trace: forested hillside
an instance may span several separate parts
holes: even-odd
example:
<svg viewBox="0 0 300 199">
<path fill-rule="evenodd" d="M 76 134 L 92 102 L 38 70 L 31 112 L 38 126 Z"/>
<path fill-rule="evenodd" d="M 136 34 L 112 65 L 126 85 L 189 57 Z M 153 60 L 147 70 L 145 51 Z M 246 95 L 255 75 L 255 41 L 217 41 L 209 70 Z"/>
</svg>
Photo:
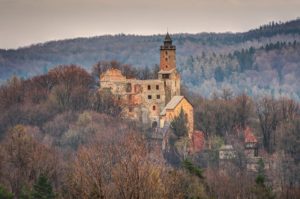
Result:
<svg viewBox="0 0 300 199">
<path fill-rule="evenodd" d="M 0 87 L 0 198 L 108 198 L 214 198 L 273 199 L 277 198 L 298 199 L 300 195 L 299 187 L 300 179 L 300 161 L 299 157 L 300 147 L 300 111 L 299 103 L 287 98 L 274 99 L 265 96 L 261 100 L 243 94 L 235 97 L 227 90 L 211 99 L 205 98 L 182 89 L 183 94 L 188 97 L 194 107 L 195 129 L 204 131 L 205 143 L 205 150 L 195 153 L 187 153 L 189 147 L 182 147 L 187 138 L 187 134 L 178 134 L 178 130 L 185 126 L 183 122 L 179 128 L 171 127 L 174 132 L 168 138 L 166 149 L 161 151 L 161 141 L 150 136 L 155 133 L 156 128 L 142 129 L 138 122 L 128 121 L 120 115 L 121 106 L 108 91 L 97 92 L 95 88 L 96 77 L 74 64 L 54 68 L 45 74 L 24 80 L 14 77 Z M 251 128 L 256 137 L 260 140 L 259 153 L 260 166 L 256 172 L 248 170 L 246 164 L 248 160 L 244 154 L 244 135 L 239 131 L 248 127 Z M 156 71 L 136 69 L 114 62 L 107 63 L 101 62 L 94 67 L 93 74 L 99 74 L 109 67 L 116 67 L 122 70 L 126 76 L 145 78 L 153 77 Z M 229 167 L 222 166 L 219 151 L 224 144 L 232 144 L 236 151 L 236 157 L 228 161 Z"/>
<path fill-rule="evenodd" d="M 264 94 L 271 94 L 275 96 L 289 96 L 299 101 L 300 91 L 297 86 L 300 82 L 300 19 L 283 23 L 270 22 L 272 23 L 244 33 L 210 33 L 188 34 L 173 34 L 172 38 L 177 48 L 177 65 L 182 75 L 184 84 L 205 96 L 211 96 L 214 91 L 219 92 L 224 88 L 229 88 L 236 94 L 244 92 L 254 96 Z M 142 36 L 120 34 L 113 36 L 102 36 L 90 38 L 81 38 L 59 41 L 53 41 L 13 50 L 0 50 L 0 79 L 2 83 L 14 74 L 25 78 L 44 73 L 56 66 L 62 64 L 77 64 L 90 71 L 93 65 L 100 61 L 107 61 L 114 60 L 138 67 L 152 67 L 159 62 L 159 47 L 164 39 L 164 35 Z"/>
</svg>

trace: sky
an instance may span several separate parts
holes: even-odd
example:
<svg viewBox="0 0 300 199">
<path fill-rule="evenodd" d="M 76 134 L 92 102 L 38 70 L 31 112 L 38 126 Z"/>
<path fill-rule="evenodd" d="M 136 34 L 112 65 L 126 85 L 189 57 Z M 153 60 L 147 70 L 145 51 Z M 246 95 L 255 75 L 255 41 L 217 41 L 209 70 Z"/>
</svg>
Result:
<svg viewBox="0 0 300 199">
<path fill-rule="evenodd" d="M 121 33 L 141 35 L 164 34 L 167 30 L 171 33 L 226 32 L 241 32 L 249 30 L 272 21 L 287 21 L 300 17 L 300 0 L 0 0 L 0 49 L 16 48 L 20 47 L 52 40 L 81 37 L 89 37 L 110 34 L 117 34 Z"/>
</svg>

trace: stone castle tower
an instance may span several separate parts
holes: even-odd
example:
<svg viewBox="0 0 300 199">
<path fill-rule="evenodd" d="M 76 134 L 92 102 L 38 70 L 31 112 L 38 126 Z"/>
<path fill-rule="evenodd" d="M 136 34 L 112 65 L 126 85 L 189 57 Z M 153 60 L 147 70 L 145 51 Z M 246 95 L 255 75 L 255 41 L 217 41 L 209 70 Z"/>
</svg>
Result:
<svg viewBox="0 0 300 199">
<path fill-rule="evenodd" d="M 158 79 L 141 80 L 137 79 L 129 79 L 122 75 L 121 71 L 116 69 L 110 69 L 108 70 L 100 76 L 100 90 L 108 90 L 115 95 L 117 100 L 123 108 L 122 113 L 124 117 L 139 121 L 146 127 L 164 127 L 171 122 L 173 118 L 179 115 L 180 110 L 183 109 L 188 120 L 189 133 L 193 133 L 193 106 L 182 96 L 180 96 L 180 75 L 177 71 L 176 66 L 176 47 L 172 44 L 172 40 L 169 34 L 167 32 L 163 44 L 160 48 L 160 69 L 158 73 Z"/>
<path fill-rule="evenodd" d="M 167 33 L 165 37 L 164 43 L 165 44 L 160 47 L 160 70 L 158 74 L 158 79 L 163 81 L 164 83 L 165 90 L 166 94 L 166 104 L 170 101 L 173 96 L 179 96 L 180 94 L 180 76 L 177 72 L 176 65 L 176 48 L 177 47 L 172 44 L 172 40 L 169 34 Z"/>
</svg>

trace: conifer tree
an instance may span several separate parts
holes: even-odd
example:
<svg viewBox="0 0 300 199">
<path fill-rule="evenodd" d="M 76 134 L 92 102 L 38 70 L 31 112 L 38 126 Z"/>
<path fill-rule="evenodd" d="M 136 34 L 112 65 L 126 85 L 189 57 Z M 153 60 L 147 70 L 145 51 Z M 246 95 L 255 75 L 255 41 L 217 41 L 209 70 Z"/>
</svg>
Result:
<svg viewBox="0 0 300 199">
<path fill-rule="evenodd" d="M 264 168 L 264 163 L 262 159 L 260 159 L 258 163 L 258 174 L 255 180 L 256 183 L 253 189 L 253 192 L 256 197 L 254 198 L 261 199 L 274 199 L 275 197 L 275 196 L 272 192 L 271 188 L 266 185 L 265 182 L 266 178 Z"/>
<path fill-rule="evenodd" d="M 0 199 L 13 199 L 14 195 L 10 192 L 5 189 L 5 188 L 0 185 Z"/>
<path fill-rule="evenodd" d="M 46 176 L 42 175 L 40 175 L 37 181 L 34 185 L 33 187 L 32 196 L 33 199 L 54 199 L 55 197 L 54 193 L 52 189 L 52 187 Z"/>
<path fill-rule="evenodd" d="M 202 179 L 203 179 L 203 170 L 195 165 L 194 165 L 190 159 L 184 159 L 183 163 L 182 164 L 183 168 L 187 170 L 190 173 Z"/>
<path fill-rule="evenodd" d="M 179 137 L 187 136 L 188 132 L 188 129 L 186 123 L 187 125 L 187 119 L 184 112 L 182 108 L 181 109 L 180 114 L 176 117 L 175 117 L 171 123 L 171 128 L 176 136 Z"/>
</svg>

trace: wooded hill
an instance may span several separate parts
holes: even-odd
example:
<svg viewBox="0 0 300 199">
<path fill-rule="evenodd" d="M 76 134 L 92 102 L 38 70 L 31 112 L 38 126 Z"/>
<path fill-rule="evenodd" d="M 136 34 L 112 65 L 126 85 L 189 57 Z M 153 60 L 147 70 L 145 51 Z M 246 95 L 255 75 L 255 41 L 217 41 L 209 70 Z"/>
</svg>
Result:
<svg viewBox="0 0 300 199">
<path fill-rule="evenodd" d="M 243 33 L 210 33 L 188 34 L 173 34 L 172 38 L 177 48 L 177 65 L 182 75 L 183 83 L 193 90 L 209 97 L 214 91 L 218 93 L 224 88 L 229 88 L 235 93 L 245 92 L 250 95 L 254 96 L 268 94 L 275 96 L 289 96 L 299 101 L 300 91 L 297 86 L 300 82 L 300 19 L 281 23 L 273 22 Z M 80 38 L 57 41 L 53 41 L 12 50 L 0 50 L 0 83 L 10 78 L 13 74 L 25 78 L 44 73 L 56 66 L 62 64 L 73 64 L 80 65 L 89 71 L 97 62 L 114 60 L 138 67 L 152 67 L 159 62 L 159 47 L 164 39 L 164 35 L 141 36 L 120 34 L 113 36 L 109 35 L 89 38 Z"/>
</svg>

